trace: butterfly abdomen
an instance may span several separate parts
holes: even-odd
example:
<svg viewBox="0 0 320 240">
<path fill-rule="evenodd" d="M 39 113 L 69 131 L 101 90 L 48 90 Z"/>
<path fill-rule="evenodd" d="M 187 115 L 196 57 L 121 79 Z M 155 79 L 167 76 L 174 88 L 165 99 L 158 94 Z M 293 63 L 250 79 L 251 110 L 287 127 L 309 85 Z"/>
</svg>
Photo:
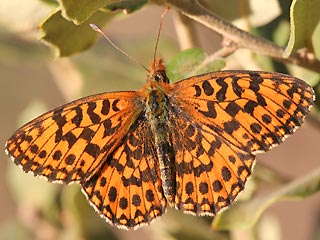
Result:
<svg viewBox="0 0 320 240">
<path fill-rule="evenodd" d="M 170 133 L 168 126 L 169 119 L 168 118 L 168 111 L 167 109 L 169 105 L 168 100 L 165 91 L 162 87 L 158 82 L 152 82 L 149 87 L 145 89 L 146 105 L 146 115 L 151 128 L 153 134 L 156 148 L 156 152 L 158 159 L 159 163 L 159 167 L 162 183 L 164 194 L 169 204 L 173 205 L 176 193 L 175 179 L 175 168 L 174 155 Z"/>
</svg>

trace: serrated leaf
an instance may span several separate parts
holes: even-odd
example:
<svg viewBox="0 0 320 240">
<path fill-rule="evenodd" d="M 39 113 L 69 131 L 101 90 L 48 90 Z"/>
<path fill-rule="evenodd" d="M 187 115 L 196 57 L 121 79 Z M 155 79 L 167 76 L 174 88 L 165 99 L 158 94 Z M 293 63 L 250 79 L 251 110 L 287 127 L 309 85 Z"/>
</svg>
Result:
<svg viewBox="0 0 320 240">
<path fill-rule="evenodd" d="M 195 49 L 189 49 L 179 53 L 166 65 L 166 69 L 168 77 L 172 83 L 174 82 L 188 77 L 205 73 L 220 70 L 225 66 L 224 60 L 220 59 L 215 59 L 211 61 L 207 61 L 207 54 L 200 49 L 193 48 Z"/>
<path fill-rule="evenodd" d="M 319 39 L 320 33 L 320 16 L 319 12 L 320 6 L 320 0 L 294 0 L 291 5 L 290 10 L 290 36 L 288 44 L 283 56 L 287 57 L 293 52 L 299 49 L 304 48 L 308 49 L 309 52 L 315 52 L 318 59 L 320 59 L 320 43 Z"/>
<path fill-rule="evenodd" d="M 56 56 L 60 57 L 72 55 L 72 54 L 83 51 L 90 47 L 97 39 L 98 33 L 92 30 L 89 25 L 90 23 L 94 23 L 100 26 L 102 26 L 112 18 L 114 14 L 102 12 L 101 11 L 97 12 L 93 15 L 86 21 L 80 25 L 76 25 L 61 16 L 61 10 L 57 9 L 46 19 L 41 23 L 39 27 L 42 32 L 40 38 L 45 43 L 54 48 Z"/>
<path fill-rule="evenodd" d="M 181 52 L 174 57 L 166 66 L 167 74 L 169 78 L 172 82 L 174 82 L 178 80 L 186 78 L 206 57 L 207 55 L 201 49 L 197 49 L 195 48 L 193 49 L 189 49 Z"/>
<path fill-rule="evenodd" d="M 59 0 L 61 7 L 62 12 L 62 16 L 68 20 L 73 21 L 74 24 L 79 25 L 86 21 L 90 18 L 101 8 L 102 8 L 108 4 L 114 2 L 114 0 L 76 0 L 78 1 L 72 0 Z"/>
<path fill-rule="evenodd" d="M 268 195 L 262 196 L 258 196 L 251 200 L 247 202 L 237 202 L 231 207 L 227 209 L 223 212 L 217 215 L 212 224 L 212 227 L 216 230 L 248 229 L 252 227 L 257 221 L 263 212 L 273 203 L 284 199 L 289 200 L 293 200 L 302 199 L 320 191 L 320 168 L 305 176 L 295 180 L 285 185 L 276 191 Z"/>
<path fill-rule="evenodd" d="M 127 13 L 132 13 L 137 10 L 143 7 L 148 1 L 146 0 L 120 0 L 120 1 L 108 4 L 108 5 L 105 7 L 111 11 L 123 10 Z"/>
</svg>

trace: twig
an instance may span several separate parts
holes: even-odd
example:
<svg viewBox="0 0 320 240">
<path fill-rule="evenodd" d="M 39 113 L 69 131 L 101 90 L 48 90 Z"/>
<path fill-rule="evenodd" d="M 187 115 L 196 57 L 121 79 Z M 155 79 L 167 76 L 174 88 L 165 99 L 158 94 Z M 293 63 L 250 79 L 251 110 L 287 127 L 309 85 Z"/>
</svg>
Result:
<svg viewBox="0 0 320 240">
<path fill-rule="evenodd" d="M 235 52 L 239 47 L 238 46 L 235 42 L 227 40 L 228 39 L 223 39 L 222 44 L 222 48 L 218 50 L 210 56 L 207 58 L 211 58 L 207 60 L 209 60 L 215 58 L 225 58 L 229 56 Z"/>
<path fill-rule="evenodd" d="M 225 46 L 209 56 L 204 59 L 201 64 L 196 67 L 189 75 L 192 76 L 201 73 L 201 69 L 202 69 L 208 64 L 220 58 L 225 58 L 233 53 L 233 52 L 238 48 L 234 45 L 230 46 Z"/>
<path fill-rule="evenodd" d="M 167 0 L 166 3 L 171 7 L 179 11 L 183 14 L 211 29 L 217 32 L 227 39 L 234 42 L 241 48 L 246 48 L 250 49 L 256 53 L 272 57 L 276 60 L 282 62 L 295 64 L 304 67 L 304 68 L 318 72 L 320 72 L 320 61 L 314 58 L 308 58 L 308 56 L 295 53 L 291 54 L 288 58 L 284 58 L 283 55 L 285 49 L 265 39 L 251 34 L 238 28 L 231 24 L 221 19 L 211 12 L 205 8 L 200 5 L 197 0 Z M 153 0 L 156 2 L 159 4 L 159 0 Z M 165 1 L 161 1 L 162 3 Z"/>
</svg>

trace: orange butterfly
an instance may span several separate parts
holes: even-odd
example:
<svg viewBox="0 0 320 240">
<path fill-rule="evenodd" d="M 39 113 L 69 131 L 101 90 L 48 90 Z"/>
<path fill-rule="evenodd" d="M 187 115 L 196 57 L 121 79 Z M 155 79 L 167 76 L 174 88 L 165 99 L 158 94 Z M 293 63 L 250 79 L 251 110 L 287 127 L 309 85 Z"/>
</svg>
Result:
<svg viewBox="0 0 320 240">
<path fill-rule="evenodd" d="M 17 165 L 21 165 L 23 170 L 44 177 L 50 182 L 70 183 L 79 182 L 89 201 L 98 213 L 110 223 L 120 228 L 133 229 L 149 223 L 166 211 L 167 204 L 190 214 L 213 216 L 221 209 L 231 204 L 244 186 L 248 177 L 251 173 L 256 153 L 264 152 L 279 144 L 300 125 L 313 103 L 314 95 L 313 89 L 302 80 L 285 74 L 251 71 L 221 71 L 195 76 L 170 85 L 162 59 L 154 59 L 148 72 L 147 82 L 140 91 L 115 92 L 99 94 L 80 99 L 57 108 L 42 115 L 18 129 L 6 144 L 6 151 Z M 90 25 L 94 30 L 99 32 L 118 50 L 135 61 L 111 42 L 107 36 L 95 25 Z M 161 19 L 156 47 L 157 47 L 162 24 Z M 169 11 L 167 8 L 160 19 Z"/>
<path fill-rule="evenodd" d="M 186 213 L 213 216 L 221 209 L 231 204 L 243 188 L 251 171 L 257 153 L 266 151 L 279 144 L 300 125 L 313 103 L 314 96 L 313 89 L 302 80 L 284 74 L 252 71 L 220 71 L 196 76 L 171 84 L 169 83 L 162 60 L 158 58 L 157 62 L 152 62 L 146 85 L 139 91 L 115 92 L 99 94 L 83 98 L 54 109 L 31 121 L 19 129 L 6 143 L 6 151 L 23 170 L 43 177 L 52 182 L 69 183 L 78 182 L 94 209 L 110 223 L 120 228 L 133 229 L 148 223 L 165 212 L 168 204 Z"/>
</svg>

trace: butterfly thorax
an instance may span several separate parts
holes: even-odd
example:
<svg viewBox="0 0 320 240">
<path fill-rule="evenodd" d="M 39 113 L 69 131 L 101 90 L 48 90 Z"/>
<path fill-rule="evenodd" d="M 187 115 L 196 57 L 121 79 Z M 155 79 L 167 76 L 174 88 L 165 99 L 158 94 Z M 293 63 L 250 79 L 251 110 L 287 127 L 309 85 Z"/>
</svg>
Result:
<svg viewBox="0 0 320 240">
<path fill-rule="evenodd" d="M 150 125 L 150 128 L 154 137 L 154 143 L 156 147 L 156 152 L 159 163 L 159 167 L 164 193 L 169 204 L 173 204 L 176 193 L 175 183 L 174 155 L 172 146 L 172 142 L 168 124 L 169 122 L 169 102 L 167 94 L 166 94 L 170 89 L 169 81 L 165 73 L 164 69 L 158 69 L 149 76 L 146 86 L 143 89 L 143 94 L 145 98 L 146 110 L 145 109 L 146 116 Z"/>
</svg>

